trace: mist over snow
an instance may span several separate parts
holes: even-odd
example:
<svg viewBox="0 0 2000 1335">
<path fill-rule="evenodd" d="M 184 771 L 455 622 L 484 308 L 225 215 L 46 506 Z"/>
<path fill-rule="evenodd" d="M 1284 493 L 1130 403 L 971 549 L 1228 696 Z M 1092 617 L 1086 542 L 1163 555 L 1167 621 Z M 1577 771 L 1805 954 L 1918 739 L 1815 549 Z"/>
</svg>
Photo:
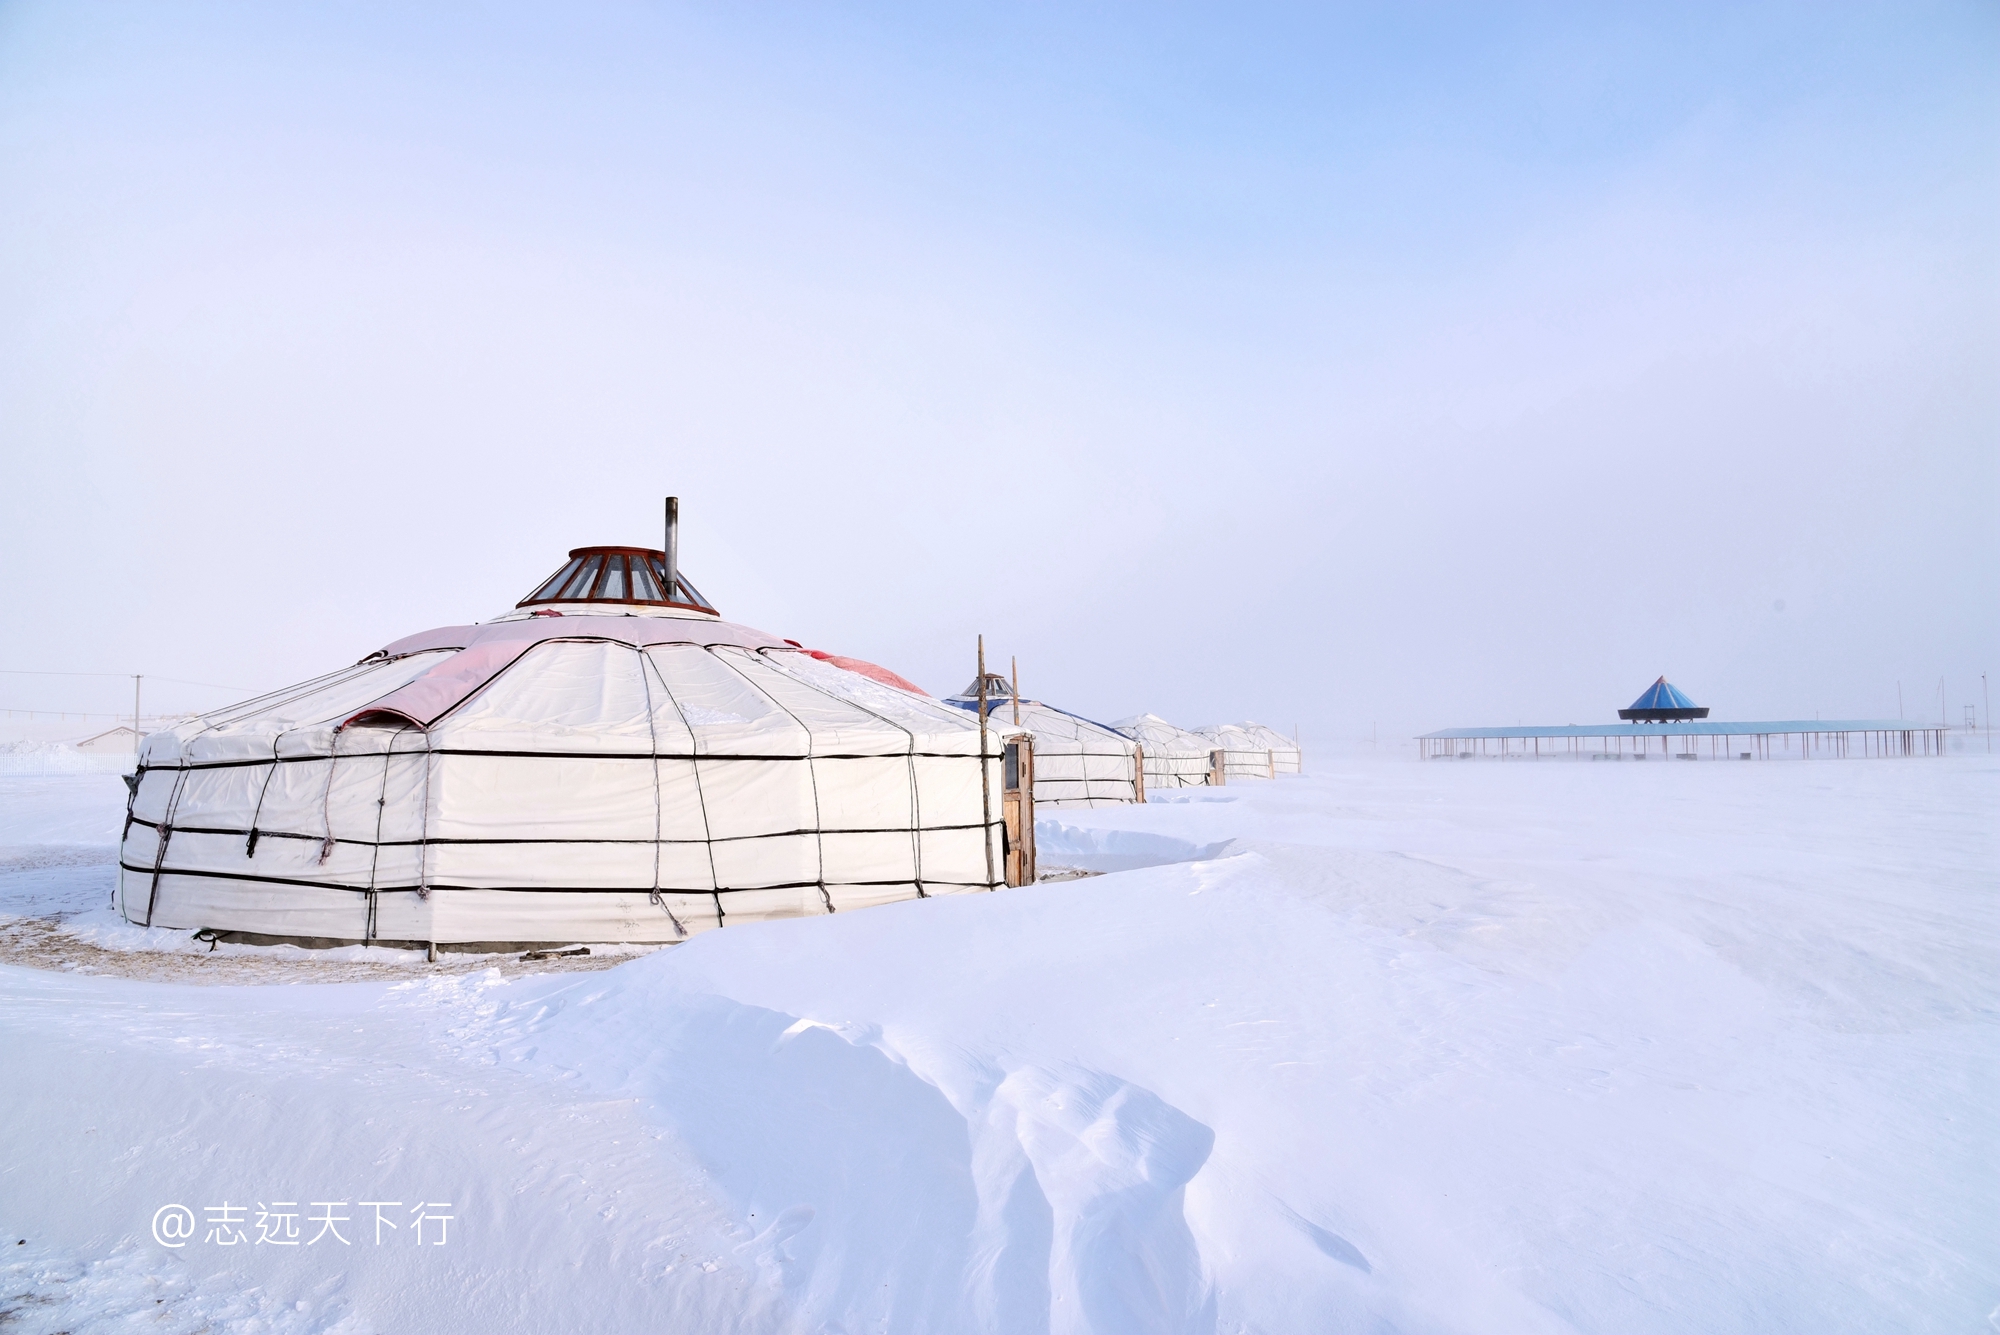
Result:
<svg viewBox="0 0 2000 1335">
<path fill-rule="evenodd" d="M 18 3 L 0 13 L 0 563 L 12 574 L 9 667 L 131 672 L 262 689 L 348 662 L 402 634 L 507 608 L 578 544 L 657 541 L 659 496 L 685 497 L 685 567 L 732 619 L 890 666 L 938 693 L 964 685 L 977 632 L 1045 698 L 1100 719 L 1151 711 L 1185 725 L 1248 717 L 1324 740 L 1470 724 L 1601 721 L 1662 671 L 1725 718 L 1874 717 L 1960 711 L 1996 660 L 1996 53 L 1993 7 L 1694 6 L 1653 13 L 1514 7 L 1025 10 L 350 5 L 320 10 Z M 46 679 L 10 687 L 10 706 L 129 708 L 117 683 Z M 161 708 L 212 707 L 227 693 L 160 682 Z"/>
</svg>

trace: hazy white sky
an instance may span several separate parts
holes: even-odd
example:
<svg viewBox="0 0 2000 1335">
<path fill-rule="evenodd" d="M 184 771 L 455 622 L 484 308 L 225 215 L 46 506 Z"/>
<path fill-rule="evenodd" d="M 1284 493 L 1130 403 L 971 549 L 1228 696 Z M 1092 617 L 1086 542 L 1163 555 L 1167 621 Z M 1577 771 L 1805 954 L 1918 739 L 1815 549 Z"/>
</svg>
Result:
<svg viewBox="0 0 2000 1335">
<path fill-rule="evenodd" d="M 0 667 L 131 672 L 262 688 L 329 669 L 414 630 L 498 613 L 585 543 L 657 541 L 660 496 L 684 497 L 683 565 L 729 618 L 882 663 L 944 693 L 969 680 L 975 632 L 1044 699 L 1104 719 L 1148 709 L 1187 724 L 1247 717 L 1327 738 L 1475 723 L 1606 721 L 1662 671 L 1721 717 L 1876 716 L 1934 711 L 1942 676 L 1954 717 L 2000 660 L 2000 6 L 1976 4 L 1295 8 L 819 6 L 0 5 L 0 560 L 11 594 Z M 0 676 L 0 706 L 119 708 L 117 683 Z M 161 706 L 219 704 L 217 691 L 161 685 Z"/>
</svg>

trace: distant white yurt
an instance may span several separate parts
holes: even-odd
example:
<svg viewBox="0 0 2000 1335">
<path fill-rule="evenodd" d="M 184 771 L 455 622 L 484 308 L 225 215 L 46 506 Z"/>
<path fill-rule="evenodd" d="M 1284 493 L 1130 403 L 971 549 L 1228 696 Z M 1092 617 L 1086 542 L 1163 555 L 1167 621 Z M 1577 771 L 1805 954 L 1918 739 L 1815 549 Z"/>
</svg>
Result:
<svg viewBox="0 0 2000 1335">
<path fill-rule="evenodd" d="M 1267 726 L 1252 722 L 1246 722 L 1238 725 L 1263 745 L 1270 754 L 1273 773 L 1277 775 L 1302 773 L 1302 747 L 1294 738 Z"/>
<path fill-rule="evenodd" d="M 1280 774 L 1302 772 L 1302 752 L 1293 740 L 1263 725 L 1247 723 L 1215 725 L 1198 728 L 1194 731 L 1225 752 L 1226 781 L 1233 782 L 1240 778 L 1270 778 Z"/>
<path fill-rule="evenodd" d="M 1142 714 L 1113 723 L 1114 729 L 1137 742 L 1143 753 L 1145 785 L 1151 789 L 1207 786 L 1211 781 L 1211 762 L 1215 744 L 1209 739 L 1170 723 L 1156 715 Z"/>
<path fill-rule="evenodd" d="M 1025 733 L 1032 737 L 1034 806 L 1038 807 L 1099 807 L 1143 801 L 1136 742 L 1111 728 L 1030 699 L 1013 700 L 1009 681 L 996 673 L 987 676 L 988 729 L 1005 738 Z M 977 717 L 979 683 L 977 679 L 963 692 L 944 701 Z"/>
<path fill-rule="evenodd" d="M 978 722 L 960 710 L 818 658 L 794 644 L 721 619 L 660 550 L 595 546 L 574 550 L 564 568 L 503 617 L 409 636 L 344 669 L 146 737 L 120 855 L 119 907 L 134 924 L 210 930 L 249 940 L 442 943 L 669 942 L 712 927 L 997 888 L 1002 883 L 1000 739 L 989 739 L 983 784 Z"/>
</svg>

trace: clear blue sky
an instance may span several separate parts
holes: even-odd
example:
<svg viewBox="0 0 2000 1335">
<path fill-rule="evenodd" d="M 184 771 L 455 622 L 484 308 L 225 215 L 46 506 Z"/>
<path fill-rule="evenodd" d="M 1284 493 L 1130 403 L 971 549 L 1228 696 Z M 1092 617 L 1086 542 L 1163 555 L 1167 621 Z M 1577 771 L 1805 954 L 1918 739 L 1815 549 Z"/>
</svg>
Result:
<svg viewBox="0 0 2000 1335">
<path fill-rule="evenodd" d="M 0 562 L 12 594 L 2 667 L 129 671 L 262 686 L 321 672 L 407 632 L 503 610 L 582 543 L 655 540 L 660 495 L 685 498 L 684 564 L 733 620 L 887 664 L 940 692 L 964 684 L 978 630 L 1038 696 L 1101 718 L 1149 709 L 1188 724 L 1247 717 L 1329 738 L 1461 724 L 1605 719 L 1662 671 L 1723 716 L 1880 715 L 1947 695 L 1954 714 L 2000 664 L 2000 7 L 1990 4 L 1288 8 L 813 6 L 106 5 L 0 4 Z M 85 689 L 8 679 L 0 705 L 83 701 Z"/>
</svg>

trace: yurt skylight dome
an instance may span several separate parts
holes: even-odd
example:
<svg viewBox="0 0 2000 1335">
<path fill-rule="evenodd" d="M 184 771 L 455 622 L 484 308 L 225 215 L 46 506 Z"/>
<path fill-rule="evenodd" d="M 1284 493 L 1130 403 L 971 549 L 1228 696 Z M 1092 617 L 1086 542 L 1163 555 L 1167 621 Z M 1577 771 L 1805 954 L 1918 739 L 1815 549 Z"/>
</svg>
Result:
<svg viewBox="0 0 2000 1335">
<path fill-rule="evenodd" d="M 665 552 L 655 549 L 619 546 L 589 546 L 570 550 L 567 563 L 516 605 L 523 608 L 560 603 L 601 603 L 671 607 L 716 615 L 716 610 L 677 569 L 670 574 Z"/>
<path fill-rule="evenodd" d="M 997 673 L 990 672 L 985 675 L 985 696 L 989 710 L 1011 698 L 1013 687 L 1007 677 Z M 957 696 L 950 699 L 958 701 L 975 701 L 979 698 L 981 682 L 976 675 L 972 682 Z"/>
</svg>

